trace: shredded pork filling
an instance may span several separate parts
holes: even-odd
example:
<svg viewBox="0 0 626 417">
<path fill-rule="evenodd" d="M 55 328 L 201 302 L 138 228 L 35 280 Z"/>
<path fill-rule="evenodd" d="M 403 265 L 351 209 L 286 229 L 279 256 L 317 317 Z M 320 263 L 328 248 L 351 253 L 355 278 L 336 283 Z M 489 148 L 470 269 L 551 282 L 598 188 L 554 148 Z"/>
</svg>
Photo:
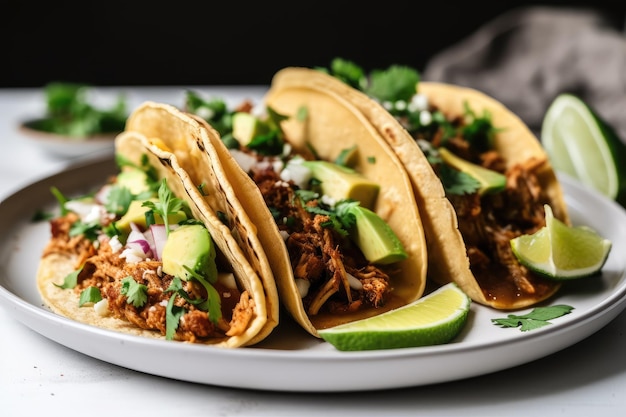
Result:
<svg viewBox="0 0 626 417">
<path fill-rule="evenodd" d="M 503 173 L 507 179 L 505 191 L 481 196 L 476 193 L 459 195 L 447 193 L 447 196 L 453 205 L 457 214 L 460 231 L 464 240 L 472 271 L 488 299 L 502 299 L 538 295 L 549 287 L 543 280 L 518 262 L 510 247 L 510 240 L 522 234 L 532 234 L 545 225 L 545 215 L 543 205 L 549 200 L 540 184 L 537 173 L 545 162 L 535 159 L 510 167 L 507 171 L 505 161 L 497 152 L 491 150 L 480 153 L 473 150 L 465 139 L 458 136 L 447 141 L 446 146 L 456 154 L 465 159 L 489 169 Z M 441 131 L 430 138 L 433 145 L 440 146 Z"/>
<path fill-rule="evenodd" d="M 70 213 L 50 221 L 52 236 L 44 252 L 43 256 L 53 253 L 71 254 L 77 256 L 76 269 L 83 267 L 78 276 L 78 284 L 73 290 L 78 293 L 91 286 L 99 288 L 102 298 L 108 300 L 109 313 L 118 319 L 127 321 L 140 328 L 157 331 L 166 335 L 166 307 L 172 293 L 166 291 L 174 277 L 162 273 L 162 262 L 151 260 L 131 263 L 120 257 L 118 252 L 114 253 L 107 238 L 102 238 L 95 244 L 82 235 L 71 237 L 69 233 L 72 224 L 79 220 L 77 215 Z M 181 297 L 176 297 L 175 305 L 184 309 L 185 313 L 181 316 L 175 337 L 177 341 L 198 342 L 210 338 L 223 338 L 227 336 L 235 336 L 243 333 L 254 314 L 254 302 L 246 291 L 241 293 L 231 288 L 225 288 L 215 283 L 216 290 L 223 295 L 222 300 L 222 317 L 216 325 L 211 321 L 207 312 L 201 310 Z M 146 303 L 140 307 L 134 306 L 122 292 L 122 279 L 131 276 L 135 281 L 146 286 L 148 299 Z M 205 289 L 191 281 L 183 281 L 184 289 L 192 299 L 206 296 Z"/>
<path fill-rule="evenodd" d="M 271 168 L 254 168 L 250 173 L 259 188 L 281 231 L 287 232 L 288 236 L 286 242 L 295 278 L 310 282 L 309 290 L 302 300 L 308 315 L 316 315 L 323 309 L 331 313 L 352 312 L 364 308 L 377 308 L 384 304 L 386 295 L 390 290 L 390 271 L 386 271 L 369 263 L 358 249 L 346 238 L 327 225 L 329 220 L 328 216 L 311 213 L 300 204 L 296 194 L 297 186 L 291 181 L 286 182 L 280 178 L 278 173 Z M 318 200 L 312 200 L 307 205 L 316 205 Z M 350 277 L 356 278 L 358 285 L 353 284 Z"/>
</svg>

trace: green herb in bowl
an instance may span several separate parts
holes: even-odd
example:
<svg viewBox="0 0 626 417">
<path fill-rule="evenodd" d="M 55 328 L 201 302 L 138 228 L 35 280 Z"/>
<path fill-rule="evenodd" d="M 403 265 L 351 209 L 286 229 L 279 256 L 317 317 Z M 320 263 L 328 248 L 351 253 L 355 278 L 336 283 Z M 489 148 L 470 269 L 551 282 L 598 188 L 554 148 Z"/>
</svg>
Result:
<svg viewBox="0 0 626 417">
<path fill-rule="evenodd" d="M 45 117 L 30 120 L 24 123 L 25 127 L 39 131 L 65 136 L 79 138 L 84 138 L 96 135 L 109 134 L 116 134 L 123 131 L 128 113 L 125 98 L 121 95 L 114 106 L 108 109 L 101 109 L 90 103 L 88 98 L 90 87 L 82 84 L 54 82 L 44 86 L 47 108 Z"/>
</svg>

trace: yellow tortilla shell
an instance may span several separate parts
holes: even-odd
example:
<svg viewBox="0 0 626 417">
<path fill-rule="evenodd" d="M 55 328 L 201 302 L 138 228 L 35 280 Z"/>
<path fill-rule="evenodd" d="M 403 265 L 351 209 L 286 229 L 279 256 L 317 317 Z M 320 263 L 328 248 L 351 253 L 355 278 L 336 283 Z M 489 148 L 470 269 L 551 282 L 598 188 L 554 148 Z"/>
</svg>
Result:
<svg viewBox="0 0 626 417">
<path fill-rule="evenodd" d="M 370 123 L 348 102 L 326 90 L 317 88 L 279 89 L 272 86 L 266 97 L 266 104 L 290 118 L 283 126 L 289 142 L 298 153 L 308 152 L 307 143 L 313 147 L 321 159 L 334 160 L 342 150 L 357 145 L 355 169 L 381 185 L 380 194 L 373 209 L 387 222 L 398 236 L 409 255 L 408 259 L 398 264 L 400 272 L 392 277 L 393 295 L 383 308 L 365 310 L 351 314 L 333 315 L 323 312 L 309 318 L 305 310 L 295 282 L 287 248 L 257 186 L 241 168 L 222 144 L 213 143 L 226 169 L 227 179 L 237 190 L 245 209 L 258 228 L 258 234 L 273 268 L 282 304 L 294 319 L 310 334 L 319 337 L 318 329 L 324 328 L 378 314 L 420 298 L 425 291 L 427 260 L 424 232 L 416 202 L 413 197 L 410 181 L 401 163 Z M 308 108 L 308 120 L 303 124 L 296 121 L 296 114 L 302 105 Z M 211 136 L 212 141 L 219 139 Z"/>
<path fill-rule="evenodd" d="M 227 219 L 229 231 L 239 246 L 244 256 L 261 280 L 265 294 L 268 320 L 266 327 L 268 332 L 279 323 L 279 298 L 273 272 L 263 247 L 257 235 L 257 225 L 249 217 L 249 213 L 242 204 L 235 188 L 226 178 L 226 168 L 220 159 L 214 145 L 223 146 L 217 132 L 209 126 L 200 122 L 192 116 L 168 104 L 147 101 L 134 110 L 127 120 L 126 130 L 140 133 L 147 138 L 149 145 L 155 152 L 160 149 L 174 154 L 181 168 L 188 177 L 186 182 L 190 188 L 198 189 L 202 187 L 202 192 L 196 203 L 204 214 L 217 218 L 217 213 L 223 213 L 222 220 Z"/>
<path fill-rule="evenodd" d="M 139 164 L 142 156 L 147 154 L 150 164 L 156 169 L 159 178 L 165 178 L 169 187 L 174 194 L 187 202 L 195 218 L 202 220 L 211 235 L 218 252 L 218 262 L 224 262 L 233 273 L 238 284 L 242 290 L 248 291 L 254 303 L 255 313 L 243 334 L 235 336 L 208 340 L 206 344 L 230 348 L 252 345 L 264 339 L 276 325 L 275 320 L 268 324 L 268 318 L 266 294 L 262 281 L 245 257 L 242 250 L 228 229 L 213 212 L 200 208 L 198 202 L 203 201 L 199 191 L 191 185 L 191 181 L 186 171 L 182 169 L 175 155 L 151 144 L 147 138 L 136 132 L 126 131 L 116 137 L 116 153 L 125 158 Z M 98 315 L 93 308 L 79 306 L 79 296 L 74 291 L 61 289 L 56 286 L 62 284 L 65 276 L 79 267 L 74 256 L 62 254 L 54 254 L 42 257 L 37 276 L 38 287 L 44 301 L 54 312 L 81 322 L 103 328 L 141 336 L 164 339 L 159 332 L 140 329 L 122 320 Z M 273 300 L 269 305 L 273 305 L 278 300 Z"/>
<path fill-rule="evenodd" d="M 403 163 L 411 180 L 416 201 L 420 209 L 421 219 L 425 230 L 429 258 L 428 277 L 439 284 L 455 281 L 476 302 L 499 309 L 516 309 L 533 305 L 554 295 L 561 286 L 556 282 L 547 282 L 550 290 L 537 297 L 522 297 L 513 302 L 506 302 L 496 299 L 487 299 L 472 272 L 463 239 L 458 227 L 458 219 L 454 208 L 447 198 L 442 184 L 419 147 L 410 135 L 390 113 L 374 100 L 330 75 L 308 68 L 290 67 L 279 71 L 274 78 L 274 83 L 289 86 L 298 86 L 304 83 L 320 85 L 351 102 L 372 124 Z M 504 129 L 495 136 L 495 149 L 503 155 L 509 167 L 534 157 L 543 162 L 538 175 L 541 183 L 548 196 L 549 202 L 556 217 L 569 224 L 569 218 L 562 190 L 546 154 L 539 141 L 521 119 L 498 101 L 474 89 L 439 83 L 419 82 L 419 92 L 427 95 L 430 102 L 440 109 L 450 118 L 463 115 L 465 101 L 477 115 L 489 111 L 494 126 Z"/>
</svg>

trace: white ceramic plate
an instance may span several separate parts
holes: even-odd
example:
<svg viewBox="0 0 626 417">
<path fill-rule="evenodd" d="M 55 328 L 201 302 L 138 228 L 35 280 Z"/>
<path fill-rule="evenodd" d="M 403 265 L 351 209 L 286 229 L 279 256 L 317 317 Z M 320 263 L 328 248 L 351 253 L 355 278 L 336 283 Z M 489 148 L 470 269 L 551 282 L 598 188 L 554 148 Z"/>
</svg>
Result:
<svg viewBox="0 0 626 417">
<path fill-rule="evenodd" d="M 186 381 L 222 386 L 265 390 L 311 392 L 333 392 L 384 389 L 423 385 L 456 380 L 502 370 L 538 359 L 570 346 L 597 331 L 618 315 L 626 305 L 626 275 L 623 255 L 626 251 L 626 211 L 613 202 L 565 177 L 561 177 L 573 223 L 589 225 L 614 243 L 612 250 L 601 276 L 568 283 L 548 304 L 566 304 L 575 308 L 571 313 L 552 321 L 552 325 L 528 332 L 495 326 L 490 319 L 504 317 L 507 313 L 473 304 L 467 326 L 458 338 L 446 345 L 381 351 L 339 352 L 330 345 L 308 335 L 283 315 L 280 326 L 267 340 L 254 348 L 226 349 L 142 338 L 91 327 L 54 314 L 43 307 L 36 286 L 35 277 L 39 256 L 49 236 L 48 222 L 32 223 L 31 218 L 37 210 L 55 207 L 49 188 L 54 185 L 66 194 L 84 191 L 99 184 L 116 169 L 111 158 L 77 166 L 32 184 L 12 195 L 0 204 L 0 229 L 3 238 L 0 244 L 0 302 L 13 317 L 44 336 L 77 351 L 116 365 L 151 374 Z"/>
</svg>

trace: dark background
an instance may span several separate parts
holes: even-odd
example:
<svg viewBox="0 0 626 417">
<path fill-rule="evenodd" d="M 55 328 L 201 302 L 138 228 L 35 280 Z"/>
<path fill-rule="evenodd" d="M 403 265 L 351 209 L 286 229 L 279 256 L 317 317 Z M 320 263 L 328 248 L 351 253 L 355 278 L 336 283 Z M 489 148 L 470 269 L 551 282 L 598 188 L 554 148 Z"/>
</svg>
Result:
<svg viewBox="0 0 626 417">
<path fill-rule="evenodd" d="M 458 41 L 495 17 L 511 9 L 527 5 L 541 5 L 595 9 L 606 15 L 610 22 L 622 30 L 626 16 L 626 1 L 564 2 L 489 2 L 487 6 L 468 1 L 455 5 L 450 2 L 341 1 L 241 2 L 200 2 L 168 1 L 138 2 L 129 0 L 125 2 L 112 1 L 71 3 L 63 2 L 4 2 L 0 7 L 0 40 L 2 47 L 0 62 L 0 87 L 39 87 L 51 81 L 72 81 L 104 86 L 127 85 L 204 85 L 269 84 L 274 73 L 285 66 L 327 66 L 335 56 L 355 61 L 366 69 L 383 68 L 393 64 L 405 64 L 421 70 L 433 55 Z"/>
</svg>

